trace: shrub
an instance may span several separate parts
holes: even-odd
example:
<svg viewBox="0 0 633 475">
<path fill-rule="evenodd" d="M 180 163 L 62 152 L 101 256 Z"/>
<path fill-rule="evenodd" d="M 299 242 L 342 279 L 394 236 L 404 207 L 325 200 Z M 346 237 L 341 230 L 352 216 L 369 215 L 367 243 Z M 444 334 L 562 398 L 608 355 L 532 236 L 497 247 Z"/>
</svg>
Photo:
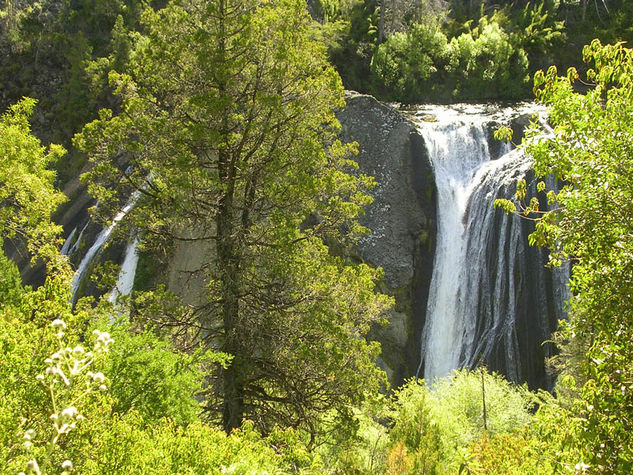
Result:
<svg viewBox="0 0 633 475">
<path fill-rule="evenodd" d="M 502 29 L 495 15 L 491 19 L 482 17 L 477 28 L 452 39 L 449 45 L 449 63 L 446 70 L 454 76 L 457 85 L 453 93 L 454 97 L 460 99 L 519 99 L 525 97 L 528 92 L 528 57 L 521 47 L 513 42 L 511 36 Z"/>
<path fill-rule="evenodd" d="M 438 79 L 446 59 L 448 40 L 437 24 L 414 24 L 408 33 L 396 33 L 390 36 L 386 42 L 379 46 L 372 60 L 371 67 L 372 76 L 377 91 L 388 98 L 408 102 L 414 102 L 430 97 L 441 91 L 442 86 L 438 84 Z"/>
</svg>

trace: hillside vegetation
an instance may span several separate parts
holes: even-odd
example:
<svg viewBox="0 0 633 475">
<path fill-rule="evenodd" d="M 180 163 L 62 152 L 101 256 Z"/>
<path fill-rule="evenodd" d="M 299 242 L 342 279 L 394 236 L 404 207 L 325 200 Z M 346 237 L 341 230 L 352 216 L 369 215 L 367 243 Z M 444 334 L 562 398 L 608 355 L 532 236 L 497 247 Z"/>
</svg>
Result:
<svg viewBox="0 0 633 475">
<path fill-rule="evenodd" d="M 0 463 L 5 473 L 482 473 L 630 473 L 633 469 L 633 326 L 632 289 L 633 53 L 624 43 L 632 34 L 633 7 L 626 1 L 548 0 L 535 2 L 318 0 L 74 0 L 11 0 L 0 7 L 0 75 L 3 111 L 0 120 L 0 349 Z M 550 107 L 551 134 L 543 138 L 533 127 L 522 145 L 534 158 L 534 170 L 551 212 L 519 182 L 516 197 L 495 204 L 537 222 L 531 243 L 550 249 L 551 265 L 573 261 L 569 318 L 554 337 L 561 353 L 551 364 L 559 375 L 555 394 L 531 392 L 484 370 L 459 370 L 440 382 L 410 380 L 400 388 L 389 388 L 384 373 L 374 365 L 381 346 L 367 338 L 371 327 L 384 324 L 393 300 L 377 291 L 382 272 L 352 258 L 354 242 L 368 231 L 357 222 L 376 180 L 358 173 L 354 145 L 340 143 L 335 111 L 344 106 L 344 86 L 376 94 L 379 98 L 404 102 L 527 99 L 532 97 Z M 158 285 L 116 303 L 87 296 L 71 304 L 72 267 L 60 251 L 62 229 L 50 218 L 67 199 L 59 190 L 82 172 L 85 185 L 99 201 L 98 216 L 112 216 L 134 192 L 138 198 L 124 225 L 138 229 L 144 253 L 167 256 L 177 240 L 207 242 L 210 256 L 203 264 L 203 305 L 187 305 Z M 9 256 L 18 253 L 43 270 L 44 285 L 28 285 Z M 98 276 L 106 288 L 116 279 L 116 266 L 106 266 Z M 544 177 L 554 175 L 563 186 L 548 191 Z M 498 138 L 512 140 L 509 128 L 500 128 Z"/>
</svg>

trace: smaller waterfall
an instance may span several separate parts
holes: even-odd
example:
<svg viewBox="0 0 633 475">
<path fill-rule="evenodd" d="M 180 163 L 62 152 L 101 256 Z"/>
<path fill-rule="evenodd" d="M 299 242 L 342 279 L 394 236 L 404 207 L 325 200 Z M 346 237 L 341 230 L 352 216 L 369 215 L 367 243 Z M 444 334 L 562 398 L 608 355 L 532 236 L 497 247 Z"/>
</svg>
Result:
<svg viewBox="0 0 633 475">
<path fill-rule="evenodd" d="M 132 292 L 139 256 L 137 250 L 140 240 L 138 236 L 134 236 L 130 241 L 126 249 L 124 257 L 117 281 L 116 286 L 109 295 L 108 300 L 112 303 L 116 303 L 119 297 L 128 295 Z"/>
<path fill-rule="evenodd" d="M 81 244 L 85 230 L 89 225 L 91 220 L 87 220 L 86 224 L 84 225 L 79 234 L 79 235 L 72 246 L 68 251 L 67 255 L 70 256 L 74 255 L 74 254 L 78 249 Z"/>
<path fill-rule="evenodd" d="M 111 224 L 100 232 L 95 241 L 88 251 L 82 259 L 74 275 L 72 283 L 72 296 L 71 301 L 73 304 L 77 301 L 78 295 L 78 290 L 87 272 L 91 265 L 93 260 L 110 238 L 112 233 L 119 223 L 131 210 L 134 206 L 139 196 L 139 192 L 134 192 L 124 207 L 114 218 Z"/>
<path fill-rule="evenodd" d="M 77 227 L 75 227 L 71 232 L 66 240 L 63 245 L 60 251 L 60 254 L 69 256 L 68 255 L 71 248 L 71 244 L 73 244 L 73 240 L 77 232 Z"/>
</svg>

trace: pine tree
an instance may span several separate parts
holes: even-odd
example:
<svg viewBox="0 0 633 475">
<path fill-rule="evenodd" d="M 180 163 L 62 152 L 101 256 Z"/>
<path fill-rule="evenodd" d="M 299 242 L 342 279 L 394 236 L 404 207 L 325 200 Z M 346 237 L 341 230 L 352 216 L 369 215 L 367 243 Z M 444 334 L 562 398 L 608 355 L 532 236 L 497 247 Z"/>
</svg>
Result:
<svg viewBox="0 0 633 475">
<path fill-rule="evenodd" d="M 265 431 L 274 423 L 305 428 L 314 436 L 321 413 L 331 409 L 347 416 L 349 404 L 359 401 L 364 391 L 376 389 L 382 373 L 372 364 L 380 347 L 363 339 L 370 325 L 381 320 L 390 300 L 373 292 L 379 272 L 333 255 L 324 242 L 345 246 L 364 230 L 354 221 L 370 199 L 364 192 L 374 180 L 353 172 L 357 165 L 349 157 L 352 147 L 337 142 L 334 110 L 345 106 L 339 77 L 326 62 L 324 48 L 312 40 L 305 2 L 298 0 L 184 0 L 171 2 L 165 10 L 145 14 L 148 35 L 133 54 L 129 72 L 111 76 L 123 101 L 120 115 L 103 110 L 99 120 L 88 125 L 77 141 L 95 163 L 90 178 L 103 206 L 122 196 L 108 185 L 118 184 L 118 190 L 134 188 L 144 196 L 130 217 L 155 243 L 192 239 L 208 243 L 210 259 L 202 264 L 207 276 L 206 304 L 197 309 L 195 325 L 201 326 L 208 346 L 234 356 L 229 367 L 222 371 L 221 383 L 214 386 L 226 432 L 240 425 L 245 416 L 257 421 Z"/>
</svg>

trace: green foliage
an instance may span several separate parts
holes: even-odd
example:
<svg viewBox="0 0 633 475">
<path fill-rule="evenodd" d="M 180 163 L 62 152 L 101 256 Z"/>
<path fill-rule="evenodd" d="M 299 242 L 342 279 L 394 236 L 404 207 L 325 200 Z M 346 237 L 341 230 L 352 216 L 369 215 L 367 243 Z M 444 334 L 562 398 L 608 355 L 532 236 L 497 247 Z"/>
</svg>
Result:
<svg viewBox="0 0 633 475">
<path fill-rule="evenodd" d="M 142 419 L 132 412 L 124 417 L 114 416 L 94 421 L 90 430 L 91 443 L 79 446 L 77 452 L 72 454 L 77 472 L 91 474 L 111 473 L 115 474 L 134 473 L 162 474 L 185 473 L 232 473 L 237 474 L 266 473 L 321 473 L 319 460 L 313 457 L 296 457 L 304 446 L 291 435 L 293 431 L 279 432 L 269 439 L 264 438 L 254 430 L 251 423 L 246 423 L 241 430 L 236 430 L 229 436 L 219 429 L 197 422 L 184 427 L 167 420 L 153 427 L 142 428 Z"/>
<path fill-rule="evenodd" d="M 432 407 L 433 399 L 424 381 L 412 380 L 397 391 L 393 396 L 394 404 L 394 425 L 389 434 L 391 445 L 387 458 L 388 473 L 415 473 L 424 474 L 437 473 L 440 467 L 440 461 L 442 454 L 442 443 L 440 429 L 432 415 Z"/>
<path fill-rule="evenodd" d="M 93 354 L 75 343 L 77 336 L 58 319 L 53 322 L 53 329 L 39 327 L 32 322 L 10 320 L 6 307 L 1 313 L 5 330 L 0 337 L 3 356 L 0 366 L 0 395 L 3 399 L 0 416 L 0 461 L 7 470 L 17 472 L 21 470 L 31 473 L 68 473 L 72 471 L 89 474 L 110 473 L 251 473 L 255 470 L 273 473 L 321 473 L 319 458 L 308 452 L 299 435 L 291 430 L 276 430 L 265 440 L 248 424 L 229 436 L 200 422 L 186 403 L 175 399 L 178 395 L 191 399 L 193 394 L 185 394 L 193 385 L 179 377 L 165 382 L 170 388 L 149 388 L 147 379 L 135 380 L 129 368 L 141 359 L 159 356 L 150 347 L 163 346 L 163 354 L 149 369 L 162 376 L 173 378 L 166 345 L 148 334 L 130 335 L 124 325 L 114 329 L 124 348 L 137 350 L 138 355 L 129 355 L 126 351 L 110 352 L 105 362 L 101 350 L 112 341 L 108 333 L 98 333 Z M 120 398 L 146 390 L 152 395 L 142 395 L 134 404 L 135 409 L 122 411 Z M 98 357 L 106 375 L 95 371 L 95 363 L 88 360 Z M 62 346 L 48 360 L 43 358 L 61 342 Z M 176 419 L 158 418 L 161 411 L 175 415 Z M 178 420 L 188 415 L 190 424 L 183 425 Z M 179 368 L 188 374 L 198 374 L 195 369 Z M 164 403 L 174 405 L 170 410 L 164 410 Z M 149 341 L 150 350 L 146 352 L 144 347 Z M 110 372 L 122 368 L 122 374 Z M 180 361 L 191 361 L 181 356 Z"/>
<path fill-rule="evenodd" d="M 584 400 L 581 429 L 576 432 L 577 442 L 585 447 L 585 460 L 595 470 L 613 472 L 629 471 L 633 465 L 629 427 L 632 421 L 631 391 L 633 351 L 631 329 L 632 310 L 628 296 L 629 280 L 633 270 L 633 254 L 628 236 L 633 228 L 627 206 L 633 199 L 630 192 L 631 149 L 633 78 L 633 51 L 618 44 L 603 46 L 597 39 L 582 51 L 586 61 L 594 66 L 587 71 L 587 82 L 593 85 L 585 94 L 575 92 L 574 85 L 580 74 L 573 68 L 560 78 L 555 67 L 534 76 L 537 99 L 550 106 L 549 119 L 554 128 L 553 137 L 539 137 L 537 129 L 532 130 L 526 150 L 534 156 L 534 168 L 538 178 L 552 174 L 566 185 L 548 192 L 548 200 L 557 206 L 551 211 L 541 212 L 530 242 L 549 247 L 555 264 L 566 258 L 574 259 L 571 287 L 574 294 L 570 308 L 570 322 L 564 333 L 574 346 L 566 354 L 576 351 L 587 352 L 567 359 L 568 364 L 575 364 L 568 371 L 580 377 L 580 393 Z M 538 200 L 532 198 L 526 209 L 538 210 Z"/>
<path fill-rule="evenodd" d="M 73 465 L 64 452 L 65 440 L 85 418 L 83 413 L 85 408 L 94 402 L 94 393 L 107 391 L 106 380 L 103 373 L 90 371 L 98 368 L 109 345 L 113 342 L 108 333 L 95 330 L 93 349 L 87 352 L 82 345 L 66 346 L 68 339 L 65 333 L 67 326 L 63 320 L 55 319 L 50 325 L 56 336 L 57 350 L 45 360 L 46 370 L 35 377 L 44 387 L 49 396 L 49 417 L 43 421 L 26 417 L 22 422 L 24 432 L 22 445 L 25 457 L 29 459 L 24 465 L 31 473 L 49 472 L 49 467 L 60 466 L 66 474 L 72 469 Z M 19 467 L 21 456 L 10 464 Z"/>
<path fill-rule="evenodd" d="M 457 473 L 466 467 L 476 474 L 483 467 L 490 467 L 489 460 L 502 461 L 511 473 L 519 473 L 519 466 L 536 466 L 538 459 L 524 462 L 519 454 L 538 455 L 541 446 L 548 446 L 547 456 L 551 458 L 551 466 L 561 467 L 563 462 L 578 461 L 566 447 L 568 432 L 557 428 L 555 424 L 560 421 L 570 428 L 570 417 L 550 394 L 532 394 L 525 387 L 512 385 L 500 375 L 488 373 L 484 368 L 473 371 L 461 370 L 429 387 L 421 380 L 410 380 L 392 394 L 390 398 L 380 397 L 367 401 L 355 414 L 359 427 L 356 438 L 347 437 L 328 450 L 321 451 L 327 466 L 345 473 L 374 474 L 430 474 Z M 487 430 L 484 426 L 483 392 L 485 392 Z M 541 405 L 536 417 L 532 414 L 536 402 Z M 500 443 L 507 439 L 513 446 L 506 449 Z"/>
<path fill-rule="evenodd" d="M 482 369 L 471 372 L 463 370 L 454 372 L 452 376 L 437 382 L 429 396 L 430 414 L 440 433 L 443 451 L 443 463 L 445 467 L 457 467 L 461 454 L 461 449 L 479 438 L 484 431 L 484 424 L 487 428 L 486 432 L 491 435 L 509 433 L 521 428 L 530 421 L 530 410 L 533 404 L 532 397 L 526 387 L 514 386 L 498 374 L 491 374 Z M 486 419 L 484 419 L 484 403 L 483 392 L 485 396 Z"/>
<path fill-rule="evenodd" d="M 111 351 L 104 370 L 108 374 L 116 376 L 110 385 L 110 393 L 113 398 L 112 411 L 121 415 L 133 411 L 137 412 L 145 423 L 158 423 L 163 417 L 182 425 L 195 421 L 199 418 L 201 410 L 200 405 L 195 398 L 201 392 L 204 376 L 203 369 L 213 361 L 218 361 L 220 355 L 211 355 L 198 351 L 188 354 L 176 351 L 169 341 L 149 330 L 134 331 L 128 323 L 120 322 L 107 328 L 117 343 Z M 96 326 L 106 328 L 101 321 Z"/>
<path fill-rule="evenodd" d="M 343 32 L 338 43 L 328 50 L 330 59 L 341 76 L 345 88 L 358 91 L 368 91 L 370 87 L 370 63 L 376 47 L 378 38 L 378 17 L 375 2 L 371 1 L 354 2 L 352 8 L 344 19 L 349 23 Z"/>
<path fill-rule="evenodd" d="M 506 20 L 502 15 L 497 14 L 480 19 L 478 26 L 448 40 L 440 25 L 436 23 L 413 25 L 407 33 L 397 33 L 389 37 L 386 42 L 379 46 L 372 60 L 372 74 L 381 95 L 397 100 L 412 102 L 429 100 L 516 99 L 526 96 L 528 77 L 528 59 L 517 37 L 506 32 L 501 24 Z"/>
<path fill-rule="evenodd" d="M 469 445 L 465 453 L 463 467 L 464 473 L 481 474 L 566 473 L 585 473 L 588 467 L 583 461 L 583 455 L 578 443 L 577 433 L 580 428 L 580 419 L 574 415 L 578 401 L 565 395 L 563 384 L 559 384 L 557 398 L 546 392 L 540 392 L 533 396 L 538 408 L 528 425 L 511 432 L 493 435 L 486 433 Z"/>
<path fill-rule="evenodd" d="M 453 94 L 460 98 L 497 99 L 518 99 L 525 96 L 529 79 L 527 55 L 518 42 L 501 27 L 502 18 L 494 14 L 490 19 L 482 17 L 477 28 L 471 31 L 451 40 L 449 51 L 450 58 L 447 70 L 457 76 L 457 85 Z"/>
<path fill-rule="evenodd" d="M 512 31 L 516 38 L 517 42 L 521 45 L 528 57 L 532 70 L 543 67 L 551 62 L 555 56 L 557 51 L 564 43 L 566 34 L 563 20 L 558 19 L 558 2 L 549 1 L 529 2 L 521 9 L 511 15 L 512 25 Z"/>
<path fill-rule="evenodd" d="M 372 60 L 372 74 L 384 94 L 391 98 L 411 102 L 419 101 L 421 98 L 435 96 L 443 93 L 440 82 L 442 66 L 446 63 L 448 52 L 448 40 L 437 24 L 415 24 L 408 33 L 396 33 L 390 36 L 386 42 L 379 46 Z"/>
<path fill-rule="evenodd" d="M 43 147 L 38 139 L 32 135 L 29 122 L 35 103 L 32 99 L 24 99 L 10 108 L 0 119 L 0 199 L 2 203 L 0 210 L 0 244 L 6 239 L 16 238 L 25 240 L 32 254 L 50 255 L 54 250 L 55 239 L 60 228 L 51 224 L 49 219 L 51 214 L 64 199 L 63 195 L 54 189 L 53 184 L 55 173 L 49 169 L 50 165 L 63 156 L 64 148 L 54 145 Z"/>
<path fill-rule="evenodd" d="M 135 30 L 139 28 L 140 13 L 150 4 L 145 0 L 88 0 L 68 1 L 46 0 L 13 0 L 0 6 L 0 73 L 3 93 L 0 105 L 3 109 L 24 96 L 35 97 L 38 101 L 38 113 L 34 115 L 34 128 L 39 138 L 63 144 L 69 148 L 72 136 L 88 121 L 95 118 L 98 104 L 113 103 L 106 79 L 108 71 L 123 65 L 127 59 L 126 43 L 133 43 Z M 70 148 L 69 153 L 57 168 L 59 179 L 64 183 L 74 178 L 85 163 L 85 157 Z"/>
</svg>

